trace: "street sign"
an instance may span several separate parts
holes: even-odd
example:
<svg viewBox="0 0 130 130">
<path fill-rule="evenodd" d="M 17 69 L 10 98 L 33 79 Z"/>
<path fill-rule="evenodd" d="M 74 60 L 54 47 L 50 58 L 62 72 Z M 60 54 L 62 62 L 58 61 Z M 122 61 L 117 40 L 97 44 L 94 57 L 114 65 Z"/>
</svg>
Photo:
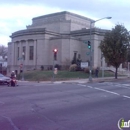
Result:
<svg viewBox="0 0 130 130">
<path fill-rule="evenodd" d="M 84 41 L 85 44 L 88 44 L 88 41 Z"/>
<path fill-rule="evenodd" d="M 20 57 L 19 56 L 18 60 L 22 60 L 24 58 Z"/>
<path fill-rule="evenodd" d="M 91 52 L 87 52 L 86 55 L 89 55 L 90 53 Z"/>
</svg>

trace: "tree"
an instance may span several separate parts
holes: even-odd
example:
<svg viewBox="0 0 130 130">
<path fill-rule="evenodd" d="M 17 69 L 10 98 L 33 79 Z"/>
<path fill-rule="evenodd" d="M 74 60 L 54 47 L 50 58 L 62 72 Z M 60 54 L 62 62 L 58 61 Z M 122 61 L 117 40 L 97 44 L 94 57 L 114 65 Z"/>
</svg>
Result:
<svg viewBox="0 0 130 130">
<path fill-rule="evenodd" d="M 130 45 L 129 43 L 127 50 L 127 62 L 130 62 Z"/>
<path fill-rule="evenodd" d="M 2 45 L 0 45 L 0 57 L 1 55 L 4 59 L 5 56 L 7 56 L 8 49 L 6 49 L 8 48 Z"/>
<path fill-rule="evenodd" d="M 127 58 L 127 48 L 130 41 L 130 35 L 126 28 L 122 25 L 116 25 L 115 28 L 114 28 L 110 31 L 109 31 L 105 34 L 104 39 L 101 43 L 99 47 L 101 50 L 105 58 L 106 62 L 110 65 L 112 65 L 116 69 L 115 73 L 115 77 L 117 80 L 117 72 L 120 65 L 120 64 L 125 62 Z"/>
</svg>

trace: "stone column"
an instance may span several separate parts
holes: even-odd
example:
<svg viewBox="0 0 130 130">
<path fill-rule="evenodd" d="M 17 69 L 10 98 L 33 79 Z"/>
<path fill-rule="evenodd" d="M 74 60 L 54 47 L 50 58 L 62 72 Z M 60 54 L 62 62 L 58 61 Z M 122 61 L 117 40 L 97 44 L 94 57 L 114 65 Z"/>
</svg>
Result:
<svg viewBox="0 0 130 130">
<path fill-rule="evenodd" d="M 34 40 L 34 66 L 36 70 L 37 64 L 37 40 Z"/>
<path fill-rule="evenodd" d="M 15 67 L 17 63 L 16 62 L 17 58 L 16 57 L 16 47 L 17 43 L 14 43 L 14 52 L 13 50 L 14 54 L 14 65 Z"/>
<path fill-rule="evenodd" d="M 14 46 L 15 48 L 14 44 L 16 43 L 12 42 L 12 47 L 11 45 L 12 49 L 12 60 L 11 65 L 14 66 L 14 63 L 15 53 L 14 49 L 15 51 Z M 12 69 L 13 69 L 13 68 L 12 67 Z"/>
<path fill-rule="evenodd" d="M 20 40 L 19 45 L 20 43 L 19 52 L 19 56 L 21 62 L 22 59 L 22 42 Z"/>
<path fill-rule="evenodd" d="M 26 41 L 26 48 L 25 57 L 26 57 L 25 61 L 25 65 L 28 66 L 29 58 L 29 43 L 30 42 Z"/>
</svg>

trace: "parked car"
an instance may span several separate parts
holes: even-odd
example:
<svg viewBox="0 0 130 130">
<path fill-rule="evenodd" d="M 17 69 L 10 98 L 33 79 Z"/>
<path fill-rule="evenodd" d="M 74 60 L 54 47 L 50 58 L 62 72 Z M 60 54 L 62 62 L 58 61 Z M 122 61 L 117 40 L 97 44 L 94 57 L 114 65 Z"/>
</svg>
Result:
<svg viewBox="0 0 130 130">
<path fill-rule="evenodd" d="M 0 84 L 9 84 L 11 80 L 11 78 L 7 77 L 2 74 L 0 74 Z"/>
</svg>

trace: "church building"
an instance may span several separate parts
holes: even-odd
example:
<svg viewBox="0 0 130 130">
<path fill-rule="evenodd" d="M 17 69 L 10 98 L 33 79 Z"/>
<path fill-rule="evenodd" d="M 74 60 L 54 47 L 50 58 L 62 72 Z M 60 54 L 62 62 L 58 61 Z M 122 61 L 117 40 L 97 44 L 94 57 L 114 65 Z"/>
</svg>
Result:
<svg viewBox="0 0 130 130">
<path fill-rule="evenodd" d="M 90 25 L 93 20 L 89 18 L 76 14 L 70 12 L 64 11 L 65 12 L 60 12 L 47 15 L 36 17 L 32 19 L 32 24 L 27 26 L 25 30 L 22 30 L 12 33 L 11 38 L 11 42 L 8 43 L 8 70 L 9 74 L 12 70 L 19 72 L 22 67 L 24 71 L 29 70 L 40 69 L 41 66 L 43 66 L 45 70 L 49 67 L 53 66 L 53 64 L 57 64 L 63 67 L 66 65 L 70 65 L 72 60 L 73 60 L 74 55 L 76 58 L 80 58 L 83 62 L 89 62 L 90 60 L 90 49 L 88 48 L 88 44 L 87 44 L 90 39 Z M 107 30 L 100 29 L 94 27 L 94 24 L 92 24 L 91 31 L 91 50 L 92 59 L 91 57 L 93 67 L 99 67 L 102 65 L 101 58 L 101 52 L 99 48 L 99 46 L 104 37 L 104 35 Z M 54 62 L 54 54 L 53 50 L 57 48 L 57 52 L 56 59 Z"/>
</svg>

